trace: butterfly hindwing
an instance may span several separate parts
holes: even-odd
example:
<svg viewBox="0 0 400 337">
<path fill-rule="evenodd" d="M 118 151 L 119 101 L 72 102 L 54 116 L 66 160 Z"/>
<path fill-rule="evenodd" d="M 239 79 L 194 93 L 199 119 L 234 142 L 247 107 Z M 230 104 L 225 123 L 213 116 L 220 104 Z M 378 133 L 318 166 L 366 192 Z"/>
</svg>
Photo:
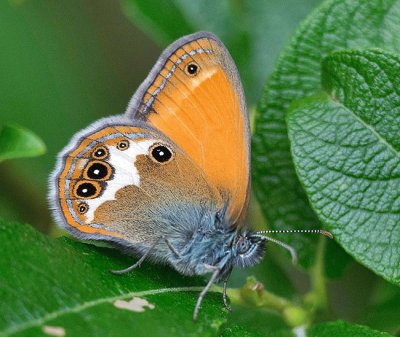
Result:
<svg viewBox="0 0 400 337">
<path fill-rule="evenodd" d="M 52 201 L 56 203 L 55 213 L 61 224 L 73 234 L 81 238 L 111 241 L 125 247 L 141 245 L 148 247 L 156 239 L 163 236 L 170 237 L 176 226 L 188 232 L 202 214 L 201 207 L 214 208 L 216 213 L 223 203 L 218 200 L 218 194 L 210 188 L 199 168 L 191 159 L 172 142 L 154 130 L 127 122 L 117 123 L 114 118 L 109 121 L 103 120 L 74 137 L 58 158 L 57 168 L 51 179 Z"/>
</svg>

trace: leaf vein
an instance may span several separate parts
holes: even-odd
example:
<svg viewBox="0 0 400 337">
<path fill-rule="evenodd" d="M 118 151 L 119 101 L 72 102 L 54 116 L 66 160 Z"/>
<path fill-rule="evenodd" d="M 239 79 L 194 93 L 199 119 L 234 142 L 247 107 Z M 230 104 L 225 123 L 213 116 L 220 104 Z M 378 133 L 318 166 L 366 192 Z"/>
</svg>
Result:
<svg viewBox="0 0 400 337">
<path fill-rule="evenodd" d="M 78 313 L 84 310 L 101 304 L 114 302 L 116 300 L 121 299 L 125 299 L 136 296 L 143 296 L 154 295 L 172 292 L 197 292 L 201 291 L 204 287 L 177 287 L 173 288 L 166 288 L 156 289 L 134 292 L 130 292 L 122 295 L 116 296 L 107 297 L 82 303 L 74 307 L 58 310 L 47 314 L 40 318 L 31 320 L 15 326 L 11 327 L 7 329 L 2 332 L 1 336 L 7 337 L 33 327 L 39 326 L 58 317 L 72 313 Z M 216 292 L 216 289 L 211 289 L 210 291 Z"/>
</svg>

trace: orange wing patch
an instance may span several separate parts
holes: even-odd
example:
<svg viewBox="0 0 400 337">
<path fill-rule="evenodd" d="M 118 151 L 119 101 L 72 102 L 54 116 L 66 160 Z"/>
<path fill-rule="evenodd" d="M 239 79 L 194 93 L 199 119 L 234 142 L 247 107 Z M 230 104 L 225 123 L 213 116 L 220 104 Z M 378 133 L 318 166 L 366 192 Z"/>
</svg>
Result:
<svg viewBox="0 0 400 337">
<path fill-rule="evenodd" d="M 146 120 L 149 124 L 164 133 L 182 148 L 202 169 L 211 184 L 219 189 L 228 206 L 227 211 L 228 218 L 233 225 L 241 222 L 247 208 L 249 188 L 249 129 L 247 113 L 241 84 L 237 70 L 227 50 L 216 38 L 202 32 L 203 36 L 191 41 L 180 40 L 175 50 L 168 50 L 169 55 L 162 55 L 149 77 L 154 73 L 154 79 L 143 94 L 139 91 L 134 97 L 130 107 L 134 118 Z"/>
</svg>

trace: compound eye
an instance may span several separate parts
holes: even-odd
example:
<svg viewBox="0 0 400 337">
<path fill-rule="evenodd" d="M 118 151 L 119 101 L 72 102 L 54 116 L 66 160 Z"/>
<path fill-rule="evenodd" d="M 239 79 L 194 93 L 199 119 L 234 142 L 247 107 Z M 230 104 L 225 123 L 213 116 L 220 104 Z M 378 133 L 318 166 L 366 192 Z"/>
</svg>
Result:
<svg viewBox="0 0 400 337">
<path fill-rule="evenodd" d="M 186 73 L 190 76 L 195 76 L 199 73 L 200 69 L 199 65 L 194 62 L 190 62 L 186 67 Z"/>
<path fill-rule="evenodd" d="M 247 252 L 249 250 L 250 246 L 249 241 L 245 238 L 241 237 L 237 243 L 237 250 L 239 254 L 243 254 Z"/>
<path fill-rule="evenodd" d="M 157 144 L 152 147 L 150 151 L 151 156 L 153 160 L 159 163 L 163 163 L 164 164 L 168 162 L 173 158 L 173 154 L 171 150 L 166 146 L 165 145 Z"/>
</svg>

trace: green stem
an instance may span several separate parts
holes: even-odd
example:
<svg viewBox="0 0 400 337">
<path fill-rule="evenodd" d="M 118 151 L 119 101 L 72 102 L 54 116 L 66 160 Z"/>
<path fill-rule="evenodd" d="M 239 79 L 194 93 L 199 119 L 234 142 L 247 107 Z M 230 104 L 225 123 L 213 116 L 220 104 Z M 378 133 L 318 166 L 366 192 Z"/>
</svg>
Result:
<svg viewBox="0 0 400 337">
<path fill-rule="evenodd" d="M 249 277 L 243 287 L 239 289 L 228 289 L 227 293 L 232 303 L 240 306 L 266 308 L 276 311 L 281 314 L 286 323 L 291 327 L 306 326 L 310 325 L 317 311 L 326 310 L 328 305 L 325 272 L 324 257 L 326 246 L 326 238 L 321 238 L 318 243 L 315 263 L 310 272 L 311 282 L 311 291 L 304 296 L 304 305 L 299 305 L 287 299 L 276 295 L 265 290 L 263 284 L 259 282 L 253 277 Z"/>
<path fill-rule="evenodd" d="M 310 272 L 311 282 L 311 291 L 305 295 L 304 299 L 304 303 L 309 306 L 313 314 L 317 311 L 322 310 L 326 310 L 328 305 L 327 291 L 325 275 L 325 269 L 324 258 L 327 240 L 323 237 L 321 237 L 318 243 L 315 263 Z"/>
<path fill-rule="evenodd" d="M 232 303 L 240 306 L 266 308 L 279 312 L 288 325 L 292 327 L 303 325 L 308 325 L 310 322 L 310 315 L 304 308 L 286 299 L 271 293 L 265 290 L 263 284 L 259 282 L 253 277 L 249 277 L 243 287 L 239 289 L 228 289 L 227 293 Z"/>
</svg>

